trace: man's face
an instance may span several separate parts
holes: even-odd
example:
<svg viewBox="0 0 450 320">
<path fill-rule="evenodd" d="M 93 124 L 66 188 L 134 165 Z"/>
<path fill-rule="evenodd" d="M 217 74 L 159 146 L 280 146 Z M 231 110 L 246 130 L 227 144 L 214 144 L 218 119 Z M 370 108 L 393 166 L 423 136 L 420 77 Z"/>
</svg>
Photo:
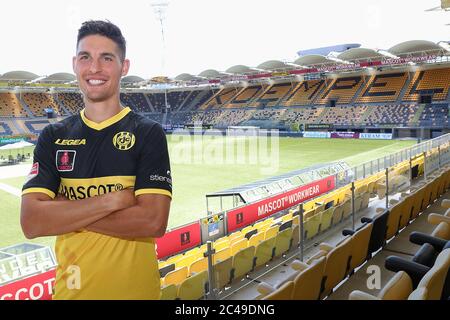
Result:
<svg viewBox="0 0 450 320">
<path fill-rule="evenodd" d="M 129 65 L 129 60 L 121 61 L 120 52 L 116 43 L 109 38 L 99 35 L 89 35 L 80 40 L 77 49 L 77 54 L 73 59 L 73 69 L 77 78 L 79 86 L 85 97 L 88 101 L 95 102 L 99 102 L 106 101 L 119 94 L 120 86 L 120 79 L 128 73 Z"/>
</svg>

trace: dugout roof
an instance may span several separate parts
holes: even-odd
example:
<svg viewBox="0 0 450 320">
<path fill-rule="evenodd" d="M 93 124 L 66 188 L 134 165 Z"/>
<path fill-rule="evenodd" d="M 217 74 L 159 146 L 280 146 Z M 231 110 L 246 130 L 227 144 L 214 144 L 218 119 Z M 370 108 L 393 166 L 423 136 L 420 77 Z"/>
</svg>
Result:
<svg viewBox="0 0 450 320">
<path fill-rule="evenodd" d="M 236 187 L 217 192 L 212 193 L 205 195 L 208 198 L 227 196 L 238 196 L 246 203 L 261 199 L 268 196 L 303 185 L 328 176 L 332 174 L 346 170 L 350 168 L 347 163 L 340 161 L 338 162 L 324 164 L 320 164 L 306 168 L 289 172 L 281 175 L 272 177 Z"/>
</svg>

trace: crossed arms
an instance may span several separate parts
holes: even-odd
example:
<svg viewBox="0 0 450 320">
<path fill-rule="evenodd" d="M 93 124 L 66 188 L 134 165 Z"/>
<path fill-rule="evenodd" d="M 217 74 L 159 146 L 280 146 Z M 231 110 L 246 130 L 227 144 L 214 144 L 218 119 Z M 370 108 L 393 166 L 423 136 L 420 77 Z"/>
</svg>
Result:
<svg viewBox="0 0 450 320">
<path fill-rule="evenodd" d="M 29 193 L 22 196 L 20 220 L 23 232 L 28 239 L 39 237 L 65 234 L 83 229 L 115 237 L 130 238 L 159 237 L 163 236 L 167 227 L 171 198 L 165 195 L 155 194 L 145 194 L 135 197 L 133 190 L 127 189 L 121 191 L 109 193 L 94 197 L 80 200 L 68 200 L 64 198 L 52 199 L 44 193 Z"/>
</svg>

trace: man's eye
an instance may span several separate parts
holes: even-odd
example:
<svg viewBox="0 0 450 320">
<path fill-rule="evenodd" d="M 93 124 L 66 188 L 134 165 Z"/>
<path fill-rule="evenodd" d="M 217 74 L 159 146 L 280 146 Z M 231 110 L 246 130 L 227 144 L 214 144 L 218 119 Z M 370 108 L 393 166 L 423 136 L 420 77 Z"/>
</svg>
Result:
<svg viewBox="0 0 450 320">
<path fill-rule="evenodd" d="M 88 58 L 87 56 L 80 56 L 79 60 L 80 58 L 80 60 L 84 60 Z"/>
<path fill-rule="evenodd" d="M 108 61 L 112 61 L 112 58 L 110 57 L 105 57 L 105 60 Z"/>
</svg>

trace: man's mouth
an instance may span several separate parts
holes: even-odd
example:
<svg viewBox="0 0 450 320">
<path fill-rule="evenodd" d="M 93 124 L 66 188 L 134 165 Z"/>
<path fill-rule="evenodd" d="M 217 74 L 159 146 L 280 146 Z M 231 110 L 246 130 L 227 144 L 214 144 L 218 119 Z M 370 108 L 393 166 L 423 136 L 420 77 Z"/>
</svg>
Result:
<svg viewBox="0 0 450 320">
<path fill-rule="evenodd" d="M 107 80 L 94 79 L 90 79 L 86 81 L 88 82 L 88 84 L 92 86 L 99 86 L 103 85 L 106 81 Z"/>
</svg>

